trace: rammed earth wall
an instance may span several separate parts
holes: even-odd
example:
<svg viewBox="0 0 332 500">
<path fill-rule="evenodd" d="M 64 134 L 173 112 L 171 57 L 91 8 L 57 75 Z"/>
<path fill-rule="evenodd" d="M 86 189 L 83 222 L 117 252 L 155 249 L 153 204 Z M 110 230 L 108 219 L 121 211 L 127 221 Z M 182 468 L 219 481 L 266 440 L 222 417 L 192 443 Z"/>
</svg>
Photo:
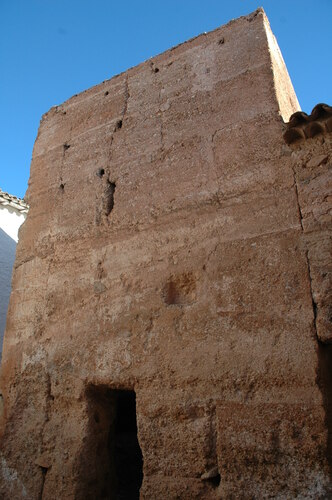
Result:
<svg viewBox="0 0 332 500">
<path fill-rule="evenodd" d="M 284 143 L 285 122 L 299 107 L 288 74 L 264 13 L 260 10 L 198 37 L 78 95 L 44 115 L 34 148 L 28 196 L 30 210 L 19 241 L 4 348 L 1 382 L 3 398 L 0 487 L 2 499 L 110 498 L 132 474 L 130 459 L 117 462 L 124 451 L 123 437 L 132 433 L 142 453 L 134 464 L 139 470 L 136 488 L 145 499 L 284 498 L 318 498 L 328 494 L 329 474 L 328 460 L 330 400 L 328 390 L 328 343 L 322 355 L 318 338 L 319 298 L 314 297 L 319 269 L 332 264 L 328 253 L 328 212 L 314 216 L 325 223 L 310 232 L 311 206 L 324 203 L 319 194 L 331 163 L 330 137 L 322 135 L 294 145 Z M 305 183 L 308 162 L 319 154 L 325 159 L 314 167 L 321 177 L 312 177 Z"/>
</svg>

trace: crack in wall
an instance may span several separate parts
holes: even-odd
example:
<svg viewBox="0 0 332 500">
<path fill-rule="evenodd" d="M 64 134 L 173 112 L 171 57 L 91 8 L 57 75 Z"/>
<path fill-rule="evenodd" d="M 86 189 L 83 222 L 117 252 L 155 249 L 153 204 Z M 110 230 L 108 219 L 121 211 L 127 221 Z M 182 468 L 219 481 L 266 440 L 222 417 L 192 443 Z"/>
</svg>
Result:
<svg viewBox="0 0 332 500">
<path fill-rule="evenodd" d="M 313 314 L 313 326 L 317 343 L 317 356 L 318 358 L 316 382 L 322 395 L 325 414 L 325 424 L 327 432 L 326 447 L 326 459 L 330 478 L 332 478 L 332 374 L 331 370 L 332 362 L 332 345 L 324 343 L 320 338 L 318 332 L 317 318 L 318 310 L 318 305 L 315 299 L 314 286 L 309 254 L 309 250 L 306 248 L 305 256 L 306 260 Z M 304 235 L 303 217 L 299 196 L 295 168 L 292 166 L 294 181 L 294 187 L 302 233 Z M 332 491 L 331 485 L 327 488 Z"/>
<path fill-rule="evenodd" d="M 51 403 L 54 399 L 51 390 L 51 377 L 48 371 L 46 374 L 46 383 L 45 406 L 45 417 L 41 433 L 42 449 L 42 453 L 44 453 L 44 442 L 45 428 L 50 419 Z M 39 500 L 42 500 L 46 480 L 46 476 L 49 469 L 50 468 L 44 465 L 38 465 L 42 473 L 42 481 L 39 496 Z"/>
<path fill-rule="evenodd" d="M 314 320 L 313 318 L 313 325 L 317 340 L 319 343 L 319 339 L 317 329 L 317 309 L 318 307 L 316 302 L 314 298 L 314 294 L 313 287 L 311 271 L 310 265 L 309 252 L 307 249 L 305 253 L 306 258 L 308 275 L 309 281 L 310 292 L 312 304 Z"/>
<path fill-rule="evenodd" d="M 48 471 L 48 468 L 39 466 L 41 467 L 40 468 L 42 473 L 42 480 L 41 489 L 39 495 L 39 500 L 42 500 L 43 496 L 44 489 L 46 480 L 46 476 Z"/>
<path fill-rule="evenodd" d="M 110 139 L 108 151 L 107 165 L 106 169 L 98 169 L 97 176 L 101 179 L 103 179 L 103 190 L 102 194 L 96 192 L 96 213 L 95 220 L 97 225 L 101 224 L 102 216 L 105 223 L 109 221 L 109 217 L 114 207 L 114 195 L 116 187 L 116 182 L 112 179 L 110 165 L 111 165 L 113 144 L 115 139 L 115 134 L 122 129 L 125 118 L 127 113 L 129 97 L 130 97 L 128 75 L 126 75 L 124 86 L 124 101 L 123 108 L 121 112 L 121 118 L 116 121 Z M 99 197 L 102 196 L 102 205 L 100 209 L 100 202 Z"/>
<path fill-rule="evenodd" d="M 162 96 L 161 96 L 163 88 L 162 81 L 160 81 L 158 85 L 159 89 L 158 98 L 158 111 L 157 116 L 159 117 L 160 129 L 159 134 L 160 132 L 160 139 L 161 151 L 163 154 L 164 150 L 164 130 L 163 119 L 162 100 Z M 159 68 L 155 67 L 153 61 L 151 61 L 150 64 L 151 71 L 155 74 L 159 73 Z"/>
<path fill-rule="evenodd" d="M 332 344 L 325 344 L 319 341 L 318 342 L 318 360 L 317 379 L 317 383 L 323 398 L 323 405 L 325 413 L 325 424 L 327 432 L 326 449 L 326 455 L 329 477 L 330 475 L 330 484 L 326 498 L 329 498 L 328 492 L 332 495 L 332 372 L 331 368 L 332 364 Z"/>
<path fill-rule="evenodd" d="M 122 119 L 123 121 L 127 113 L 128 108 L 128 104 L 130 96 L 129 85 L 129 81 L 128 74 L 126 75 L 125 84 L 125 89 L 124 93 L 125 99 L 124 107 L 122 113 Z"/>
<path fill-rule="evenodd" d="M 46 411 L 45 409 L 46 417 L 44 426 L 50 419 L 50 409 L 51 403 L 54 399 L 54 398 L 51 391 L 51 380 L 49 372 L 47 372 L 46 389 Z"/>
<path fill-rule="evenodd" d="M 63 144 L 61 162 L 60 161 L 59 175 L 59 179 L 58 183 L 60 194 L 63 194 L 64 190 L 65 184 L 63 181 L 63 173 L 65 166 L 66 153 L 69 148 L 70 148 L 70 146 L 67 142 Z M 63 206 L 63 196 L 60 196 L 60 203 L 61 209 L 59 212 L 58 222 L 61 224 L 62 220 Z"/>
<path fill-rule="evenodd" d="M 212 170 L 214 174 L 216 185 L 217 190 L 215 194 L 214 195 L 216 199 L 217 204 L 221 207 L 222 201 L 221 203 L 220 190 L 218 173 L 216 165 L 215 148 L 214 143 L 215 137 L 217 133 L 225 128 L 224 126 L 222 129 L 218 129 L 214 131 L 215 132 L 211 135 L 210 142 L 211 156 L 210 161 Z"/>
<path fill-rule="evenodd" d="M 292 168 L 293 174 L 294 183 L 293 185 L 295 192 L 297 205 L 298 211 L 299 220 L 301 227 L 301 228 L 304 233 L 303 220 L 303 216 L 299 200 L 298 186 L 297 185 L 296 174 L 294 168 Z"/>
<path fill-rule="evenodd" d="M 309 283 L 310 292 L 312 304 L 313 314 L 313 326 L 317 340 L 319 340 L 317 329 L 317 304 L 314 298 L 313 282 L 312 277 L 310 262 L 309 255 L 309 250 L 307 249 L 305 253 Z M 298 211 L 299 221 L 301 226 L 302 234 L 304 234 L 303 216 L 299 199 L 299 195 L 297 183 L 296 174 L 294 167 L 292 167 L 294 181 L 294 185 L 293 183 L 295 193 Z"/>
<path fill-rule="evenodd" d="M 101 333 L 100 322 L 101 319 L 100 316 L 103 315 L 102 308 L 100 308 L 100 302 L 103 294 L 106 290 L 106 286 L 104 284 L 105 271 L 104 266 L 105 261 L 107 253 L 107 247 L 104 248 L 103 254 L 98 261 L 95 276 L 94 288 L 96 304 L 96 319 L 99 319 L 96 322 L 97 333 L 99 334 Z"/>
<path fill-rule="evenodd" d="M 162 86 L 160 86 L 159 95 L 159 108 L 160 126 L 160 136 L 161 150 L 163 153 L 164 149 L 164 132 L 163 117 L 163 113 L 161 109 L 161 96 Z"/>
</svg>

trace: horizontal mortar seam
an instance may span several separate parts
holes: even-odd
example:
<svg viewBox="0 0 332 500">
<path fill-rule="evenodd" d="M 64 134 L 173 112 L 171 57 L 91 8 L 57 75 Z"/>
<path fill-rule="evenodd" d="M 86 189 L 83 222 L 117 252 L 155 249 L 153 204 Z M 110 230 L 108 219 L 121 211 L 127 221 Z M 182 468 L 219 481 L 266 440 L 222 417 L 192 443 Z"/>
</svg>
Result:
<svg viewBox="0 0 332 500">
<path fill-rule="evenodd" d="M 236 125 L 241 124 L 246 124 L 251 122 L 258 117 L 269 117 L 277 119 L 280 116 L 273 112 L 270 111 L 262 113 L 258 113 L 245 120 L 240 120 L 236 122 L 231 122 L 227 124 L 221 128 L 214 131 L 212 135 L 215 136 L 219 132 L 227 128 L 231 129 L 235 127 Z M 101 128 L 109 126 L 110 127 L 114 126 L 114 122 L 119 118 L 115 116 L 112 120 L 104 124 L 94 127 L 83 132 L 82 133 L 72 137 L 71 140 L 74 141 L 82 137 L 95 130 L 101 129 Z M 46 154 L 59 148 L 63 148 L 63 143 L 59 143 L 54 146 L 38 154 L 34 154 L 32 160 L 46 155 Z M 206 137 L 211 136 L 211 132 L 206 133 Z"/>
</svg>

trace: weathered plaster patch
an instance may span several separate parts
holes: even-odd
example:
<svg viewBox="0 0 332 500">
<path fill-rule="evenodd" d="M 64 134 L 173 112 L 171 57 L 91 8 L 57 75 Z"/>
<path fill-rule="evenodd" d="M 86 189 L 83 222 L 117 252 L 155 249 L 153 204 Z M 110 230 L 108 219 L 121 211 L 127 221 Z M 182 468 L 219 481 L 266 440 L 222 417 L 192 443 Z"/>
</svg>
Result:
<svg viewBox="0 0 332 500">
<path fill-rule="evenodd" d="M 21 497 L 23 498 L 27 496 L 27 493 L 25 488 L 23 484 L 19 478 L 16 470 L 8 466 L 6 461 L 4 457 L 2 455 L 1 458 L 1 471 L 3 479 L 5 480 L 7 484 L 12 486 L 13 489 L 14 487 L 14 483 L 17 483 L 18 488 L 22 489 L 21 490 Z"/>
</svg>

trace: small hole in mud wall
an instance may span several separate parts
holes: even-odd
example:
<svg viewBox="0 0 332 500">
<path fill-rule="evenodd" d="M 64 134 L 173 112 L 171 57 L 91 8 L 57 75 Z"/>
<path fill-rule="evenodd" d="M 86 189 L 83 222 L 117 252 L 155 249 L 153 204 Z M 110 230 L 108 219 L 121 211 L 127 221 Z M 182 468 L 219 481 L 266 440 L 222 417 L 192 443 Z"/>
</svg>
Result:
<svg viewBox="0 0 332 500">
<path fill-rule="evenodd" d="M 215 477 L 209 478 L 208 482 L 215 488 L 216 488 L 220 485 L 221 477 L 219 473 L 214 476 Z"/>
<path fill-rule="evenodd" d="M 89 409 L 89 433 L 83 453 L 81 468 L 81 483 L 76 491 L 77 497 L 104 499 L 139 499 L 139 492 L 143 478 L 143 459 L 137 436 L 136 409 L 136 396 L 134 391 L 126 390 L 112 390 L 106 387 L 91 386 L 87 393 Z"/>
<path fill-rule="evenodd" d="M 121 129 L 122 127 L 122 125 L 123 123 L 121 119 L 116 122 L 115 131 Z"/>
<path fill-rule="evenodd" d="M 114 207 L 114 196 L 116 185 L 114 182 L 111 182 L 107 180 L 107 183 L 105 193 L 105 214 L 108 216 L 110 214 Z"/>
<path fill-rule="evenodd" d="M 188 272 L 184 273 L 170 276 L 170 277 L 164 287 L 163 292 L 163 298 L 166 305 L 177 305 L 179 306 L 192 304 L 196 299 L 196 279 L 193 273 Z"/>
</svg>

